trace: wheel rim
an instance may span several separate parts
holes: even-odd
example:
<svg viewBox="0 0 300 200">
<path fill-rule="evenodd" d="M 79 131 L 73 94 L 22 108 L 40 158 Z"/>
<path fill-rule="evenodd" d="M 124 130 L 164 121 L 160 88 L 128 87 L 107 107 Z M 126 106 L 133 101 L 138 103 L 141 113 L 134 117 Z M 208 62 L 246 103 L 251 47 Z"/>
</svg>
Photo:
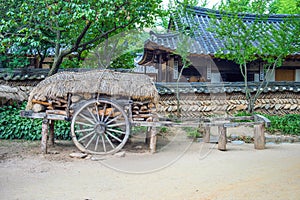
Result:
<svg viewBox="0 0 300 200">
<path fill-rule="evenodd" d="M 123 108 L 113 101 L 104 99 L 94 100 L 89 101 L 82 106 L 73 116 L 71 127 L 71 132 L 73 141 L 75 144 L 81 151 L 94 154 L 111 154 L 116 152 L 120 150 L 125 144 L 129 136 L 130 130 L 130 124 L 127 116 Z"/>
</svg>

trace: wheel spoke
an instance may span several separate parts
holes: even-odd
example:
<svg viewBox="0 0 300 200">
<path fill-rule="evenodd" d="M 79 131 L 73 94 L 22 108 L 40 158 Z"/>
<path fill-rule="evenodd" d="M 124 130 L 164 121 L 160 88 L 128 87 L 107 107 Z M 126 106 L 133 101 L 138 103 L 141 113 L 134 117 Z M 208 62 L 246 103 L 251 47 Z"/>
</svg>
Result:
<svg viewBox="0 0 300 200">
<path fill-rule="evenodd" d="M 100 136 L 98 134 L 95 146 L 95 151 L 97 151 L 98 144 Z"/>
<path fill-rule="evenodd" d="M 106 131 L 108 135 L 109 135 L 121 143 L 122 141 L 122 140 L 115 136 L 111 133 L 108 131 Z"/>
<path fill-rule="evenodd" d="M 111 141 L 105 133 L 105 138 L 107 139 L 109 143 L 112 147 L 114 150 L 115 148 L 115 147 Z"/>
<path fill-rule="evenodd" d="M 101 118 L 101 121 L 103 121 L 105 114 L 107 106 L 107 104 L 105 103 L 103 111 Z M 108 114 L 108 116 L 109 116 L 109 115 Z"/>
<path fill-rule="evenodd" d="M 89 141 L 85 147 L 85 148 L 89 148 L 88 147 L 94 139 L 96 135 L 95 133 L 93 136 Z"/>
<path fill-rule="evenodd" d="M 99 110 L 98 109 L 98 105 L 96 104 L 95 103 L 96 113 L 98 121 L 100 121 Z"/>
<path fill-rule="evenodd" d="M 93 131 L 83 137 L 79 139 L 78 138 L 78 142 L 82 141 L 83 140 L 96 132 Z"/>
<path fill-rule="evenodd" d="M 107 122 L 105 123 L 108 124 L 109 124 L 118 119 L 121 115 L 119 115 L 115 117 L 114 118 Z"/>
<path fill-rule="evenodd" d="M 87 108 L 87 109 L 94 120 L 95 123 L 97 123 L 97 120 L 93 113 L 92 114 L 91 108 Z"/>
<path fill-rule="evenodd" d="M 92 124 L 88 124 L 83 122 L 77 121 L 76 124 L 78 124 L 90 127 L 94 127 L 94 125 Z"/>
<path fill-rule="evenodd" d="M 112 112 L 114 112 L 114 108 L 110 110 L 107 116 L 104 120 L 103 122 L 106 122 L 109 118 Z"/>
<path fill-rule="evenodd" d="M 111 132 L 120 133 L 121 134 L 125 134 L 125 132 L 123 131 L 115 130 L 117 129 L 112 129 L 108 128 L 107 130 Z"/>
<path fill-rule="evenodd" d="M 106 147 L 103 135 L 101 134 L 102 141 L 104 152 L 106 152 Z"/>
<path fill-rule="evenodd" d="M 93 131 L 95 129 L 93 128 L 90 128 L 86 129 L 76 130 L 75 133 L 80 133 L 84 132 Z"/>
<path fill-rule="evenodd" d="M 94 122 L 89 118 L 86 116 L 80 113 L 79 116 L 80 116 L 88 121 L 92 124 L 96 123 Z"/>
<path fill-rule="evenodd" d="M 108 127 L 115 127 L 125 125 L 125 122 L 121 122 L 123 123 L 112 124 L 107 126 Z"/>
</svg>

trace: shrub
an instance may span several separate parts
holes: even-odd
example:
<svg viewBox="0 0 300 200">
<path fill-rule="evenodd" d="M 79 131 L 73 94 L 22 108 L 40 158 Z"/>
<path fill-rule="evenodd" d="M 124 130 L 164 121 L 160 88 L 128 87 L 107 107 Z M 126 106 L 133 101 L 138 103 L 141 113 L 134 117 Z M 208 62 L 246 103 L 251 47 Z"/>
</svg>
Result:
<svg viewBox="0 0 300 200">
<path fill-rule="evenodd" d="M 198 128 L 190 127 L 185 127 L 183 128 L 186 132 L 188 137 L 195 138 L 199 138 L 201 136 L 198 130 Z"/>
<path fill-rule="evenodd" d="M 289 114 L 282 116 L 274 115 L 260 114 L 262 115 L 269 119 L 271 121 L 271 125 L 267 130 L 272 133 L 279 132 L 283 134 L 298 135 L 300 135 L 300 114 Z M 249 116 L 249 113 L 245 112 L 240 112 L 236 114 L 234 115 L 236 116 Z"/>
<path fill-rule="evenodd" d="M 25 109 L 26 103 L 25 101 L 20 105 L 16 104 L 5 106 L 0 107 L 0 139 L 18 139 L 33 140 L 37 140 L 41 138 L 41 131 L 42 119 L 34 119 L 24 118 L 20 116 L 20 111 Z M 56 139 L 71 139 L 70 134 L 70 123 L 63 121 L 55 121 L 55 133 Z"/>
<path fill-rule="evenodd" d="M 300 115 L 298 114 L 286 114 L 288 115 L 281 116 L 277 116 L 263 115 L 272 121 L 271 122 L 271 127 L 268 128 L 267 130 L 268 130 L 272 133 L 278 131 L 284 134 L 296 135 L 300 135 Z"/>
</svg>

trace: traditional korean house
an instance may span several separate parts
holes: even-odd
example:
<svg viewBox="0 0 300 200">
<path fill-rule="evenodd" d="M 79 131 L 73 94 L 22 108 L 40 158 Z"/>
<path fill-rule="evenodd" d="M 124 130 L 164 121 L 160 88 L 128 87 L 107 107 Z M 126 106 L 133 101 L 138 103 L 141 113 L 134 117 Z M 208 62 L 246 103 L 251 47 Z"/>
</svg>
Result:
<svg viewBox="0 0 300 200">
<path fill-rule="evenodd" d="M 213 82 L 239 82 L 244 80 L 238 65 L 232 61 L 216 58 L 215 54 L 220 50 L 226 53 L 223 49 L 223 42 L 217 38 L 215 34 L 208 31 L 211 21 L 211 15 L 220 16 L 219 12 L 214 10 L 198 7 L 194 7 L 188 14 L 179 16 L 171 20 L 169 24 L 169 33 L 165 34 L 161 34 L 150 32 L 150 39 L 146 41 L 144 48 L 144 54 L 138 63 L 141 65 L 153 65 L 159 70 L 156 78 L 157 82 L 174 82 L 178 79 L 178 74 L 182 66 L 182 60 L 180 56 L 174 53 L 182 42 L 183 38 L 178 32 L 183 28 L 192 30 L 192 35 L 188 44 L 187 50 L 190 55 L 191 66 L 183 70 L 183 77 L 182 81 L 196 82 L 200 81 Z M 288 56 L 280 68 L 276 69 L 275 73 L 271 74 L 269 81 L 300 81 L 300 51 Z M 262 61 L 258 60 L 249 64 L 248 69 L 248 81 L 261 81 L 265 75 L 263 68 Z M 278 29 L 288 15 L 270 15 L 268 19 L 263 23 L 271 23 Z M 242 16 L 246 25 L 257 19 L 256 15 L 247 14 Z"/>
<path fill-rule="evenodd" d="M 189 14 L 176 16 L 172 18 L 169 24 L 169 32 L 164 34 L 150 32 L 150 38 L 144 43 L 144 52 L 138 62 L 139 65 L 148 66 L 154 66 L 157 70 L 157 74 L 151 74 L 156 82 L 157 88 L 161 97 L 158 112 L 166 112 L 168 115 L 176 113 L 177 107 L 177 100 L 176 93 L 180 92 L 180 108 L 182 117 L 191 117 L 208 116 L 221 114 L 232 114 L 241 111 L 247 110 L 248 104 L 245 95 L 245 88 L 244 79 L 240 71 L 239 65 L 229 60 L 221 59 L 216 57 L 216 53 L 220 50 L 226 53 L 223 47 L 223 42 L 212 32 L 208 31 L 212 19 L 211 14 L 216 16 L 220 21 L 220 13 L 214 10 L 203 8 L 195 7 L 190 9 Z M 298 53 L 293 53 L 287 57 L 280 68 L 276 68 L 275 72 L 267 76 L 264 74 L 263 63 L 260 59 L 248 64 L 247 71 L 248 87 L 253 94 L 260 89 L 259 86 L 264 77 L 268 77 L 269 84 L 263 91 L 255 103 L 254 109 L 256 112 L 280 115 L 295 113 L 300 113 L 300 49 Z M 179 84 L 176 83 L 183 65 L 182 59 L 176 50 L 185 49 L 191 61 L 189 67 L 183 69 L 182 77 Z M 270 15 L 267 20 L 261 23 L 273 24 L 278 29 L 288 15 Z M 246 25 L 257 19 L 256 15 L 246 14 L 242 16 Z M 187 39 L 178 32 L 184 29 L 190 30 L 191 37 Z M 185 46 L 181 46 L 184 40 L 188 41 Z M 143 71 L 147 74 L 147 69 Z"/>
</svg>

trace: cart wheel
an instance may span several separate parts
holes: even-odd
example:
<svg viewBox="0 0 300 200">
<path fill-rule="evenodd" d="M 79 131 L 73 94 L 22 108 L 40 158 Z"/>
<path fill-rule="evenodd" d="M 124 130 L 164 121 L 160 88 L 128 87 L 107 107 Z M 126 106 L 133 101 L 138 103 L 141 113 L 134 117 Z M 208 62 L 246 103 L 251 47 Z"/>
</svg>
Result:
<svg viewBox="0 0 300 200">
<path fill-rule="evenodd" d="M 79 150 L 88 153 L 105 155 L 114 153 L 120 150 L 125 144 L 128 139 L 130 132 L 130 124 L 127 116 L 125 112 L 121 106 L 114 102 L 110 100 L 106 99 L 101 99 L 99 100 L 93 100 L 89 101 L 82 106 L 73 116 L 71 126 L 71 132 L 73 141 Z"/>
</svg>

